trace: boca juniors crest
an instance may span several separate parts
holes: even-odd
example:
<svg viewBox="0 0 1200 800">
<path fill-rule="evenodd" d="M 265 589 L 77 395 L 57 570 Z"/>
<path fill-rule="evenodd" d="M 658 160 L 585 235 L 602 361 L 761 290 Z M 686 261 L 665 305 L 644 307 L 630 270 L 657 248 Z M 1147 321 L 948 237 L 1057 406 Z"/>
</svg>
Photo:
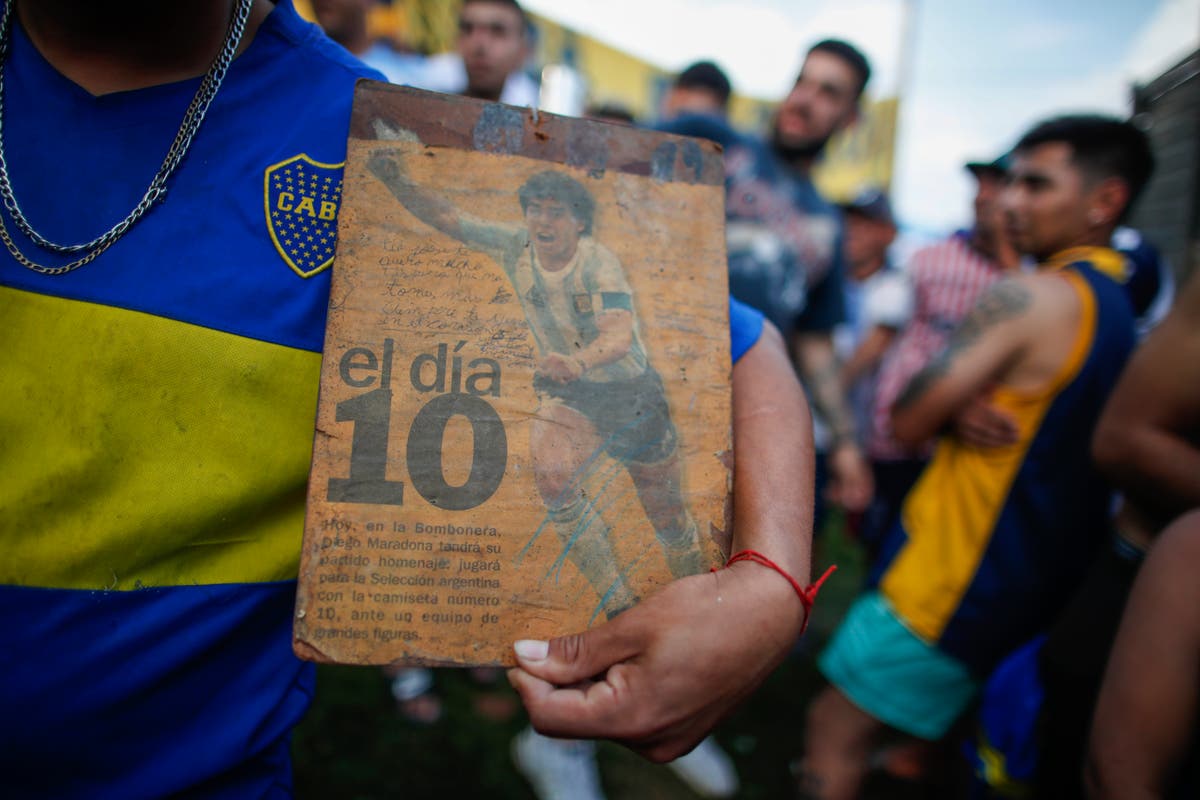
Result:
<svg viewBox="0 0 1200 800">
<path fill-rule="evenodd" d="M 335 249 L 337 213 L 341 200 L 344 164 L 328 164 L 315 161 L 303 153 L 266 168 L 264 175 L 264 197 L 267 228 L 278 251 L 290 267 L 301 277 L 308 278 L 332 264 Z"/>
</svg>

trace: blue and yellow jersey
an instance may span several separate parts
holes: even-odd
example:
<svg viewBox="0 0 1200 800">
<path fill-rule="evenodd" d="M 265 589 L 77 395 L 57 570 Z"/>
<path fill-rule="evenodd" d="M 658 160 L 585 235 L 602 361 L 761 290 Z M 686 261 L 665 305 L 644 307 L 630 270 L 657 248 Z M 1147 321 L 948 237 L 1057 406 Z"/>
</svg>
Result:
<svg viewBox="0 0 1200 800">
<path fill-rule="evenodd" d="M 279 2 L 246 51 L 235 60 L 166 196 L 105 253 L 77 271 L 55 276 L 35 274 L 0 249 L 0 396 L 0 618 L 3 622 L 0 767 L 6 789 L 20 796 L 268 796 L 289 783 L 286 733 L 305 710 L 312 690 L 312 670 L 292 656 L 290 631 L 331 263 L 353 84 L 369 72 Z M 15 197 L 33 226 L 53 241 L 89 241 L 132 209 L 156 172 L 199 84 L 199 79 L 95 97 L 54 70 L 15 23 L 4 73 L 4 142 Z M 64 264 L 31 244 L 6 214 L 5 223 L 27 256 L 41 263 Z"/>
<path fill-rule="evenodd" d="M 981 674 L 988 672 L 1004 655 L 1042 630 L 1077 586 L 1103 537 L 1111 504 L 1111 492 L 1090 461 L 1090 442 L 1096 419 L 1136 341 L 1128 295 L 1116 281 L 1125 265 L 1122 255 L 1104 248 L 1080 248 L 1061 253 L 1042 269 L 1056 270 L 1075 289 L 1084 311 L 1071 354 L 1053 380 L 1037 392 L 1021 392 L 1000 386 L 991 396 L 995 405 L 1018 420 L 1019 440 L 1008 448 L 978 449 L 947 435 L 939 441 L 933 458 L 905 502 L 899 524 L 877 570 L 879 586 L 905 624 L 923 640 L 934 643 Z"/>
</svg>

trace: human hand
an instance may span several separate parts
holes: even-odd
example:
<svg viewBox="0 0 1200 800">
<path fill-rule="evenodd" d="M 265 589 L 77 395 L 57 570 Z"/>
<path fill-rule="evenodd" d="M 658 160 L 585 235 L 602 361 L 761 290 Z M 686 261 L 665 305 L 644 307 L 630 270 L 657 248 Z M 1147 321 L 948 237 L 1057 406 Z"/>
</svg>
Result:
<svg viewBox="0 0 1200 800">
<path fill-rule="evenodd" d="M 555 382 L 563 384 L 576 380 L 582 376 L 584 368 L 581 362 L 576 358 L 559 353 L 552 352 L 543 358 L 537 367 L 537 374 Z"/>
<path fill-rule="evenodd" d="M 847 442 L 835 445 L 828 457 L 830 480 L 826 495 L 829 500 L 841 506 L 848 512 L 857 513 L 865 510 L 873 497 L 874 490 L 873 473 L 861 450 L 856 444 Z"/>
<path fill-rule="evenodd" d="M 1017 442 L 1019 433 L 1016 421 L 1011 415 L 998 409 L 984 395 L 975 398 L 954 417 L 953 425 L 956 435 L 966 444 L 979 448 L 996 448 L 1011 445 Z"/>
<path fill-rule="evenodd" d="M 803 606 L 791 586 L 783 578 L 754 563 L 738 563 L 718 572 L 679 579 L 614 619 L 588 631 L 543 642 L 520 642 L 515 645 L 519 666 L 509 671 L 509 680 L 521 696 L 536 730 L 555 737 L 614 739 L 656 763 L 669 761 L 691 750 L 705 736 L 771 673 L 795 642 L 805 617 Z"/>
</svg>

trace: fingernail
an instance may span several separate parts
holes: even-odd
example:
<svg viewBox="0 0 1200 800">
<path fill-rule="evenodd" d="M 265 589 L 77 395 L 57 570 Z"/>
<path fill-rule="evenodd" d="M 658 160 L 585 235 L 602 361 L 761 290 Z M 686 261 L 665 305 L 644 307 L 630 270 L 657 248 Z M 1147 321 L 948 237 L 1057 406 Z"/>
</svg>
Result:
<svg viewBox="0 0 1200 800">
<path fill-rule="evenodd" d="M 549 642 L 540 640 L 519 640 L 514 643 L 514 649 L 517 656 L 522 659 L 529 661 L 541 661 L 547 659 L 549 648 Z"/>
</svg>

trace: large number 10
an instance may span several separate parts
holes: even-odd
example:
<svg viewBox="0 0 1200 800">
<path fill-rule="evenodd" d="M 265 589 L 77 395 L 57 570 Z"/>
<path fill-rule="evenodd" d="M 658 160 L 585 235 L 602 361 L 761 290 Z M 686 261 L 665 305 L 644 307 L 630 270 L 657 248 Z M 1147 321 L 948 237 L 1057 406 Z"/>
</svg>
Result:
<svg viewBox="0 0 1200 800">
<path fill-rule="evenodd" d="M 422 407 L 414 418 L 408 435 L 406 457 L 409 474 L 414 487 L 423 498 L 433 505 L 450 510 L 463 510 L 476 507 L 491 497 L 503 480 L 507 459 L 507 439 L 502 421 L 492 406 L 480 397 L 459 393 L 439 395 Z M 404 483 L 386 478 L 389 440 L 392 392 L 390 388 L 380 388 L 339 403 L 336 412 L 337 422 L 354 422 L 348 478 L 330 478 L 326 498 L 331 502 L 402 505 Z M 445 480 L 443 461 L 443 439 L 447 423 L 456 415 L 463 415 L 472 424 L 473 450 L 470 474 L 462 486 L 453 486 Z"/>
</svg>

